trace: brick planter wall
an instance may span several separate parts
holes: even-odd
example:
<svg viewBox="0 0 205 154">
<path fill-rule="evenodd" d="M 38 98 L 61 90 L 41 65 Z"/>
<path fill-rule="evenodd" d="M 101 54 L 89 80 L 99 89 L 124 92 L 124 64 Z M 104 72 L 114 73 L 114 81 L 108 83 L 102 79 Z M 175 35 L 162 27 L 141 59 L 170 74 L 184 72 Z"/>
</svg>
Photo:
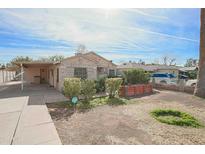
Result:
<svg viewBox="0 0 205 154">
<path fill-rule="evenodd" d="M 121 86 L 119 93 L 119 96 L 122 97 L 132 97 L 141 96 L 147 94 L 151 94 L 153 92 L 152 85 L 150 84 L 138 84 L 136 85 L 129 85 Z"/>
</svg>

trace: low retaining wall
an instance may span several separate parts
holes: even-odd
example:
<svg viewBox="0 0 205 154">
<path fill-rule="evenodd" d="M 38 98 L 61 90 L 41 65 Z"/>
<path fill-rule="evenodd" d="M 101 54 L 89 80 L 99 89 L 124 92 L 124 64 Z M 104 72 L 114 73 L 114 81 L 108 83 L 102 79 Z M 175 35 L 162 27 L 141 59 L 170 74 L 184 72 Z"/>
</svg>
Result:
<svg viewBox="0 0 205 154">
<path fill-rule="evenodd" d="M 150 84 L 138 84 L 136 85 L 129 85 L 121 86 L 119 93 L 119 96 L 122 97 L 133 97 L 140 96 L 148 94 L 151 94 L 153 91 L 152 85 Z"/>
<path fill-rule="evenodd" d="M 159 84 L 154 84 L 154 86 L 153 87 L 157 89 L 162 89 L 174 91 L 186 92 L 187 93 L 193 94 L 194 92 L 195 87 L 189 86 L 185 86 L 173 85 Z"/>
</svg>

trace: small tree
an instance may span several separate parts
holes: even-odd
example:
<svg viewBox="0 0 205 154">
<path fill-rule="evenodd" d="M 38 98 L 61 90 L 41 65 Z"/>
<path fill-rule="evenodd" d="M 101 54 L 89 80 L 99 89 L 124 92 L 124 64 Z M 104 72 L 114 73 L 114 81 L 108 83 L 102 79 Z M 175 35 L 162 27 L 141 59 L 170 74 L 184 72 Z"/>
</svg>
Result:
<svg viewBox="0 0 205 154">
<path fill-rule="evenodd" d="M 143 69 L 129 69 L 131 70 L 124 71 L 125 83 L 130 84 L 147 84 L 149 82 L 150 78 L 150 74 L 145 72 Z"/>
<path fill-rule="evenodd" d="M 163 56 L 162 58 L 164 66 L 165 65 L 169 65 L 170 66 L 174 65 L 175 67 L 176 63 L 174 63 L 176 60 L 176 58 L 172 58 L 168 56 Z"/>
<path fill-rule="evenodd" d="M 192 70 L 194 71 L 188 71 L 187 74 L 189 79 L 197 79 L 197 70 Z"/>
<path fill-rule="evenodd" d="M 8 66 L 12 66 L 16 64 L 14 63 L 28 62 L 34 61 L 33 60 L 33 59 L 27 56 L 25 57 L 21 56 L 17 56 L 17 57 L 12 59 L 9 64 L 8 62 L 7 65 Z"/>
<path fill-rule="evenodd" d="M 185 65 L 183 66 L 188 67 L 196 67 L 198 64 L 198 60 L 197 59 L 189 58 L 188 60 L 187 58 Z"/>
<path fill-rule="evenodd" d="M 118 92 L 122 83 L 122 79 L 120 78 L 108 78 L 108 80 L 107 78 L 105 82 L 106 88 L 106 90 L 109 94 L 109 98 L 112 98 L 116 96 L 117 93 L 118 95 Z"/>
<path fill-rule="evenodd" d="M 48 59 L 54 62 L 60 62 L 66 58 L 62 55 L 53 55 L 55 56 L 50 56 Z"/>
<path fill-rule="evenodd" d="M 4 64 L 0 64 L 0 69 L 5 69 L 5 65 Z"/>
<path fill-rule="evenodd" d="M 78 55 L 78 54 L 82 54 L 86 52 L 87 52 L 86 46 L 82 44 L 80 44 L 77 49 L 75 54 Z"/>
<path fill-rule="evenodd" d="M 84 96 L 85 100 L 85 101 L 89 101 L 91 98 L 92 100 L 92 98 L 96 93 L 96 91 L 95 86 L 96 86 L 94 81 L 93 80 L 89 80 L 85 79 L 87 80 L 82 80 L 81 85 L 81 94 Z"/>
<path fill-rule="evenodd" d="M 42 57 L 38 58 L 39 61 L 50 62 L 60 62 L 64 60 L 66 58 L 62 55 L 55 55 L 47 57 Z"/>
<path fill-rule="evenodd" d="M 80 95 L 81 89 L 81 82 L 79 78 L 65 78 L 64 81 L 64 93 L 65 95 L 70 97 L 71 98 L 75 96 L 76 96 L 76 97 Z"/>
</svg>

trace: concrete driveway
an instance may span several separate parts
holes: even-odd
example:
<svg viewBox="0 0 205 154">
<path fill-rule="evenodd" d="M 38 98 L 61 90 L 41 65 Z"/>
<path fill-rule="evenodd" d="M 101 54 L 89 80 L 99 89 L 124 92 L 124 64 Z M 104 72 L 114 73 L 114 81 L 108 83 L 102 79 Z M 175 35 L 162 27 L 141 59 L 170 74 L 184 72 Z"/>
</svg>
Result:
<svg viewBox="0 0 205 154">
<path fill-rule="evenodd" d="M 45 104 L 46 103 L 67 100 L 64 96 L 53 88 L 51 88 L 46 85 L 29 85 L 25 86 L 24 90 L 25 91 L 21 92 L 19 83 L 13 83 L 0 86 L 0 124 L 1 122 L 0 129 L 0 144 L 57 144 L 61 144 L 60 140 L 55 127 Z"/>
</svg>

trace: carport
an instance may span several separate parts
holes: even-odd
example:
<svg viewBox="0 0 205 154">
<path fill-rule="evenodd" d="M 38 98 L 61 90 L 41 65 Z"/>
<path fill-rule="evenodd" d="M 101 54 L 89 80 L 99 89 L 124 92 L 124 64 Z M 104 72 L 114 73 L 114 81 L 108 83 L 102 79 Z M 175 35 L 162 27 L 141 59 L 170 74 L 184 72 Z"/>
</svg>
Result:
<svg viewBox="0 0 205 154">
<path fill-rule="evenodd" d="M 25 89 L 24 88 L 24 83 L 33 84 L 47 84 L 53 86 L 54 84 L 54 73 L 55 65 L 59 63 L 53 62 L 46 62 L 38 61 L 34 61 L 32 62 L 27 62 L 15 63 L 19 68 L 20 66 L 21 71 L 19 75 L 21 76 L 21 90 Z"/>
</svg>

